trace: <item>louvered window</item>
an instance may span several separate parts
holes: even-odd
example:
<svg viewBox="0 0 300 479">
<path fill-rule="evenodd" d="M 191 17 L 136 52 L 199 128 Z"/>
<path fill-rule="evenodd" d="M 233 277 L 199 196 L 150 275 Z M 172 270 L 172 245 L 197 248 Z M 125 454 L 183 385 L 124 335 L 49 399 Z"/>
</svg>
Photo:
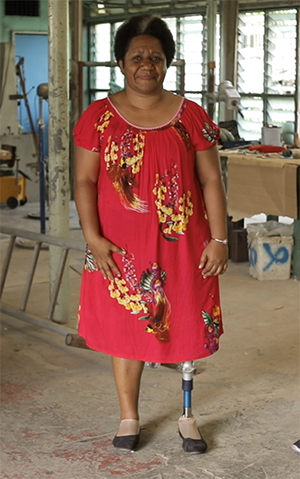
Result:
<svg viewBox="0 0 300 479">
<path fill-rule="evenodd" d="M 176 45 L 176 60 L 185 59 L 185 96 L 205 106 L 205 98 L 204 93 L 206 86 L 207 65 L 206 52 L 207 47 L 205 18 L 201 15 L 196 16 L 174 17 L 164 18 L 168 25 L 173 35 Z M 110 67 L 101 66 L 88 68 L 89 102 L 106 96 L 109 91 L 114 91 L 116 87 L 124 87 L 124 78 L 118 67 Z M 120 24 L 98 24 L 90 28 L 90 55 L 89 60 L 100 62 L 114 61 L 113 48 L 112 46 L 114 34 Z M 167 73 L 164 84 L 166 89 L 178 93 L 180 92 L 181 74 L 180 66 L 170 66 Z M 217 66 L 216 73 L 218 79 L 219 71 L 218 67 L 219 63 L 218 59 L 219 49 L 217 44 L 219 37 L 219 18 L 218 16 L 217 27 L 216 52 L 216 62 Z"/>
<path fill-rule="evenodd" d="M 297 59 L 300 55 L 297 51 L 297 9 L 282 9 L 252 12 L 243 12 L 239 14 L 237 86 L 242 98 L 241 103 L 244 119 L 238 116 L 239 132 L 242 137 L 248 140 L 259 140 L 261 136 L 261 128 L 265 123 L 281 126 L 288 122 L 296 129 L 297 92 L 296 85 Z M 205 15 L 165 18 L 176 41 L 176 59 L 185 59 L 185 96 L 206 107 L 205 97 L 207 74 L 207 40 Z M 106 96 L 108 92 L 124 85 L 124 78 L 118 67 L 108 67 L 89 68 L 87 73 L 89 89 L 88 102 Z M 115 31 L 121 23 L 105 23 L 90 27 L 90 51 L 89 61 L 114 61 L 112 45 Z M 180 67 L 170 66 L 165 81 L 165 88 L 178 93 L 181 79 Z M 219 46 L 220 32 L 218 15 L 216 29 L 216 66 L 215 77 L 216 89 L 219 82 Z"/>
<path fill-rule="evenodd" d="M 245 119 L 238 118 L 240 135 L 248 140 L 258 140 L 261 136 L 261 127 L 265 124 L 283 126 L 287 122 L 292 122 L 296 126 L 296 101 L 297 41 L 297 10 L 287 10 L 266 11 L 239 13 L 238 57 L 238 75 L 237 86 L 242 97 L 241 104 Z"/>
</svg>

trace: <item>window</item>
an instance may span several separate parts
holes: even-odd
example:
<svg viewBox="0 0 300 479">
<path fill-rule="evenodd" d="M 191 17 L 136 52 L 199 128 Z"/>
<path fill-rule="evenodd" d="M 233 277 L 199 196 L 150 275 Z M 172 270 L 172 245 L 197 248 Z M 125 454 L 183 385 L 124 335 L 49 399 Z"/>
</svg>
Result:
<svg viewBox="0 0 300 479">
<path fill-rule="evenodd" d="M 282 126 L 287 122 L 293 122 L 295 129 L 296 119 L 296 107 L 297 33 L 297 10 L 283 10 L 239 13 L 238 67 L 238 77 L 237 84 L 238 90 L 241 95 L 241 103 L 244 119 L 238 119 L 240 135 L 247 140 L 259 140 L 261 136 L 261 127 L 265 124 Z"/>
<path fill-rule="evenodd" d="M 118 86 L 122 87 L 124 83 L 123 76 L 120 71 L 119 67 L 108 67 L 104 65 L 102 66 L 93 67 L 89 69 L 90 77 L 90 93 L 93 97 L 89 100 L 104 98 L 110 91 L 114 91 Z M 93 29 L 92 37 L 93 41 L 93 47 L 91 53 L 91 60 L 96 62 L 103 63 L 114 61 L 113 54 L 111 50 L 111 34 L 114 30 L 110 24 L 97 24 Z"/>
<path fill-rule="evenodd" d="M 239 13 L 237 65 L 237 87 L 241 97 L 241 106 L 244 117 L 237 116 L 240 136 L 248 140 L 259 140 L 261 136 L 261 128 L 265 123 L 283 127 L 285 123 L 296 125 L 297 96 L 296 81 L 297 63 L 300 54 L 297 50 L 297 26 L 298 18 L 297 9 L 272 9 Z M 172 33 L 176 44 L 176 60 L 185 59 L 185 96 L 205 107 L 207 106 L 205 94 L 207 87 L 207 34 L 206 19 L 204 15 L 191 15 L 179 17 L 164 17 Z M 88 69 L 89 102 L 104 97 L 111 91 L 124 87 L 124 78 L 118 67 L 108 64 L 108 66 L 99 66 Z M 114 62 L 113 47 L 113 39 L 116 30 L 121 23 L 105 23 L 90 27 L 90 60 L 100 62 Z M 172 65 L 168 70 L 165 81 L 165 89 L 179 93 L 180 89 L 180 68 Z M 217 16 L 216 35 L 216 65 L 215 76 L 216 90 L 219 83 L 219 47 L 220 33 L 219 16 Z M 215 114 L 219 111 L 217 102 Z"/>
<path fill-rule="evenodd" d="M 164 18 L 172 33 L 176 44 L 176 60 L 185 59 L 185 96 L 205 106 L 205 102 L 204 91 L 206 87 L 206 75 L 207 71 L 206 60 L 206 28 L 203 15 L 193 15 L 195 16 L 175 17 L 170 17 Z M 89 68 L 88 76 L 89 90 L 89 102 L 105 97 L 111 91 L 115 91 L 115 89 L 124 87 L 124 78 L 118 66 L 105 65 Z M 113 45 L 114 34 L 121 23 L 98 24 L 90 28 L 90 61 L 107 63 L 108 62 L 114 62 Z M 166 89 L 179 93 L 181 80 L 179 67 L 171 65 L 167 73 L 164 84 Z M 219 26 L 217 26 L 218 30 L 218 39 L 219 37 Z"/>
</svg>

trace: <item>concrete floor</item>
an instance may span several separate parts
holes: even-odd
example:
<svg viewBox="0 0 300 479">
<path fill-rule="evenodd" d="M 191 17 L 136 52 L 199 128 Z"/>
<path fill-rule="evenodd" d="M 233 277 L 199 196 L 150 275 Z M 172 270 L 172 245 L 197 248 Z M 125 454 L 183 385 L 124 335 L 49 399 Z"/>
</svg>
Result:
<svg viewBox="0 0 300 479">
<path fill-rule="evenodd" d="M 225 331 L 219 352 L 208 359 L 196 362 L 198 373 L 194 378 L 193 412 L 209 447 L 207 454 L 200 456 L 188 456 L 181 450 L 181 441 L 177 433 L 177 420 L 182 411 L 181 373 L 163 366 L 156 369 L 145 368 L 142 382 L 140 408 L 142 429 L 140 445 L 136 453 L 123 453 L 114 449 L 110 442 L 118 427 L 118 405 L 109 357 L 92 351 L 66 347 L 63 336 L 36 327 L 3 314 L 1 324 L 2 441 L 1 456 L 1 479 L 107 479 L 114 478 L 161 479 L 300 479 L 300 455 L 291 449 L 293 442 L 300 438 L 299 339 L 299 282 L 294 280 L 258 281 L 249 276 L 247 263 L 230 263 L 228 271 L 221 279 Z M 16 246 L 2 300 L 5 304 L 17 305 L 21 298 L 29 261 L 33 251 Z M 42 251 L 27 311 L 44 318 L 48 303 L 48 251 Z M 75 329 L 82 254 L 73 252 L 70 258 L 70 274 L 71 294 L 69 326 Z M 0 209 L 1 222 L 38 232 L 39 222 L 25 217 L 32 205 L 26 205 L 15 210 Z M 76 218 L 72 216 L 71 235 L 80 239 L 81 233 L 76 224 Z M 8 238 L 2 235 L 0 242 L 2 257 L 8 242 Z"/>
</svg>

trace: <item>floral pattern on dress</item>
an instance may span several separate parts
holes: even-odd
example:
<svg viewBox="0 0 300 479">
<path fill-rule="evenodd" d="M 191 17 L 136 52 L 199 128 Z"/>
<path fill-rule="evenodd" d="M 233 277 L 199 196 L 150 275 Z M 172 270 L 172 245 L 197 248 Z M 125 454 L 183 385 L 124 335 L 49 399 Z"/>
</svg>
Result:
<svg viewBox="0 0 300 479">
<path fill-rule="evenodd" d="M 188 151 L 191 147 L 191 143 L 190 136 L 185 126 L 182 122 L 181 120 L 175 120 L 172 126 L 175 130 L 177 134 L 178 134 L 180 138 L 184 143 Z"/>
<path fill-rule="evenodd" d="M 216 143 L 219 137 L 219 129 L 215 126 L 212 125 L 205 121 L 204 120 L 204 125 L 202 131 L 204 138 L 205 138 L 211 143 Z"/>
<path fill-rule="evenodd" d="M 116 142 L 112 140 L 111 135 L 108 139 L 104 154 L 108 176 L 120 198 L 122 205 L 127 209 L 131 209 L 140 213 L 144 213 L 148 211 L 147 203 L 139 198 L 134 190 L 138 185 L 136 179 L 136 175 L 140 170 L 143 161 L 145 141 L 145 136 L 140 132 L 134 133 L 132 130 L 128 129 L 121 138 L 120 147 Z"/>
<path fill-rule="evenodd" d="M 86 245 L 85 252 L 85 258 L 84 269 L 90 272 L 98 271 L 99 269 L 95 261 L 92 253 L 88 245 Z"/>
<path fill-rule="evenodd" d="M 116 278 L 110 281 L 108 288 L 110 292 L 110 296 L 115 299 L 123 306 L 133 314 L 138 314 L 143 313 L 139 320 L 148 321 L 145 331 L 154 334 L 157 340 L 161 342 L 170 342 L 169 331 L 170 326 L 169 321 L 171 311 L 171 307 L 163 289 L 166 279 L 166 274 L 157 263 L 151 262 L 149 268 L 142 273 L 139 281 L 133 264 L 134 258 L 134 254 L 128 254 L 123 257 L 125 278 Z"/>
<path fill-rule="evenodd" d="M 213 310 L 212 317 L 208 312 L 202 311 L 202 316 L 204 320 L 206 327 L 205 333 L 206 341 L 204 346 L 209 352 L 211 354 L 215 353 L 219 347 L 219 341 L 221 325 L 221 310 L 219 305 L 213 304 Z"/>
<path fill-rule="evenodd" d="M 98 121 L 94 124 L 94 128 L 100 133 L 99 140 L 99 146 L 101 147 L 101 145 L 103 141 L 103 134 L 106 129 L 109 125 L 111 117 L 114 117 L 113 113 L 108 110 L 106 110 L 101 116 Z M 91 151 L 95 152 L 99 152 L 100 148 L 96 147 L 93 147 Z"/>
<path fill-rule="evenodd" d="M 164 238 L 169 241 L 178 241 L 178 237 L 173 234 L 184 235 L 184 231 L 186 231 L 190 216 L 193 215 L 193 204 L 191 200 L 191 193 L 189 190 L 180 197 L 179 196 L 179 177 L 177 164 L 172 166 L 171 170 L 166 170 L 163 176 L 156 174 L 156 181 L 152 191 L 156 196 L 155 202 L 161 231 Z"/>
<path fill-rule="evenodd" d="M 98 121 L 94 124 L 95 129 L 101 133 L 104 133 L 105 130 L 109 125 L 111 117 L 113 117 L 114 116 L 112 112 L 108 110 L 106 110 L 102 115 Z"/>
</svg>

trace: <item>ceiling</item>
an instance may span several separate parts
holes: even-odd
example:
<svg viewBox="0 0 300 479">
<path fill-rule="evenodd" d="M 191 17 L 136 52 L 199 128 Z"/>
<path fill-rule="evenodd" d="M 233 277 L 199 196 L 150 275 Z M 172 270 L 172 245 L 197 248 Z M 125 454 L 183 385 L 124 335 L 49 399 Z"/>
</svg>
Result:
<svg viewBox="0 0 300 479">
<path fill-rule="evenodd" d="M 179 14 L 188 12 L 193 13 L 196 9 L 205 8 L 206 1 L 174 0 L 83 0 L 84 14 L 84 18 L 86 19 L 98 18 L 98 19 L 110 17 L 127 17 L 141 13 L 154 13 L 164 15 L 177 13 Z"/>
<path fill-rule="evenodd" d="M 162 16 L 175 15 L 185 15 L 205 12 L 209 0 L 148 0 L 83 0 L 83 17 L 86 22 L 99 23 L 110 21 L 113 19 L 116 21 L 121 21 L 132 15 L 143 13 L 154 13 Z M 239 0 L 238 3 L 241 8 L 254 9 L 266 7 L 282 7 L 284 6 L 299 7 L 299 0 Z M 219 3 L 225 0 L 219 0 Z"/>
</svg>

